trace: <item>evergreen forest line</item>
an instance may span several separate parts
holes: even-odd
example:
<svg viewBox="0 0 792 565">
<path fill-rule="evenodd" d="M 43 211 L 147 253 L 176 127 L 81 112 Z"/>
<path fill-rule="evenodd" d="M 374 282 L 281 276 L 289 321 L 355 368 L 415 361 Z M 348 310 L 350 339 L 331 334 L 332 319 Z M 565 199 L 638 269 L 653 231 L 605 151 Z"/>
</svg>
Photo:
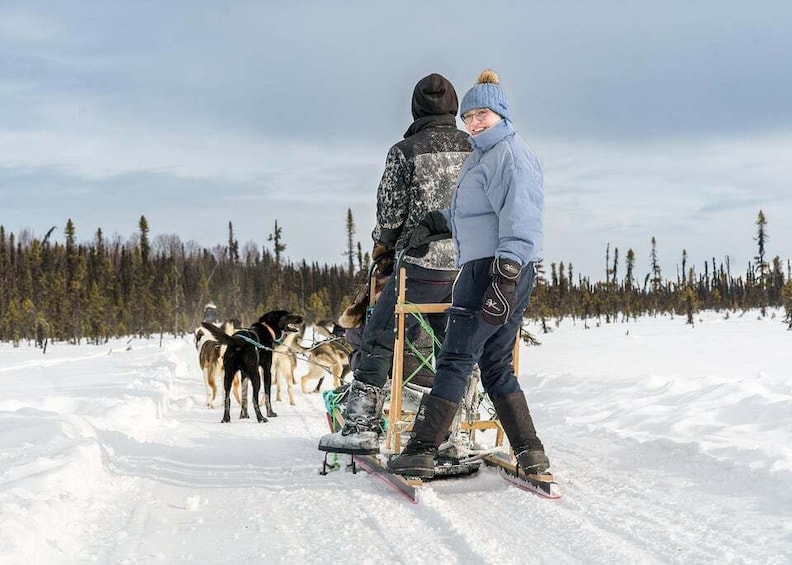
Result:
<svg viewBox="0 0 792 565">
<path fill-rule="evenodd" d="M 17 236 L 0 226 L 0 341 L 32 341 L 44 348 L 47 340 L 104 342 L 111 337 L 163 334 L 185 335 L 198 326 L 205 303 L 215 302 L 221 318 L 236 318 L 247 325 L 268 309 L 287 309 L 304 315 L 308 321 L 337 317 L 364 283 L 371 258 L 354 241 L 354 222 L 350 209 L 347 216 L 347 266 L 283 261 L 282 229 L 277 224 L 269 239 L 273 251 L 248 242 L 241 250 L 230 223 L 228 244 L 206 250 L 193 242 L 183 243 L 177 235 L 158 236 L 150 242 L 148 222 L 141 216 L 138 231 L 128 242 L 108 241 L 100 228 L 89 243 L 77 243 L 74 223 L 68 219 L 64 232 L 65 242 L 52 241 L 53 228 L 42 238 L 33 237 L 25 230 Z M 789 258 L 766 260 L 767 222 L 761 210 L 757 219 L 757 256 L 743 269 L 737 269 L 728 261 L 717 263 L 714 258 L 701 269 L 688 265 L 684 250 L 675 278 L 669 279 L 660 271 L 656 241 L 652 237 L 651 270 L 641 278 L 634 272 L 635 254 L 630 248 L 621 264 L 618 249 L 606 246 L 604 282 L 576 275 L 572 263 L 539 263 L 536 289 L 525 317 L 545 322 L 568 317 L 597 323 L 623 321 L 645 314 L 682 314 L 694 325 L 696 312 L 703 309 L 733 311 L 784 306 L 788 325 L 792 330 L 792 275 Z"/>
</svg>

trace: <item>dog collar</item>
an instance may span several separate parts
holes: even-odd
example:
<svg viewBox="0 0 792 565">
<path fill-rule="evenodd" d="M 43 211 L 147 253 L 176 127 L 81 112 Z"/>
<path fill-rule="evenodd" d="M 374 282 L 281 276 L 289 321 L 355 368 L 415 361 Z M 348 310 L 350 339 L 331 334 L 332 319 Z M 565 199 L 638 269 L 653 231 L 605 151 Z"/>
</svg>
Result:
<svg viewBox="0 0 792 565">
<path fill-rule="evenodd" d="M 262 322 L 262 324 L 269 332 L 272 338 L 273 342 L 277 342 L 275 331 L 265 322 Z"/>
</svg>

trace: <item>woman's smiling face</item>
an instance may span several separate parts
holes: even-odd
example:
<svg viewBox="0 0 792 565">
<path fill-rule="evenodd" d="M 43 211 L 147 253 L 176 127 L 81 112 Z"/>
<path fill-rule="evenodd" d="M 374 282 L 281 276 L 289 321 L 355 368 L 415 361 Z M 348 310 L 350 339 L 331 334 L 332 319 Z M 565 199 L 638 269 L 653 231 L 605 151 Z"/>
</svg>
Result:
<svg viewBox="0 0 792 565">
<path fill-rule="evenodd" d="M 476 135 L 488 129 L 502 120 L 500 115 L 487 108 L 477 108 L 468 111 L 462 118 L 466 129 L 470 135 Z"/>
</svg>

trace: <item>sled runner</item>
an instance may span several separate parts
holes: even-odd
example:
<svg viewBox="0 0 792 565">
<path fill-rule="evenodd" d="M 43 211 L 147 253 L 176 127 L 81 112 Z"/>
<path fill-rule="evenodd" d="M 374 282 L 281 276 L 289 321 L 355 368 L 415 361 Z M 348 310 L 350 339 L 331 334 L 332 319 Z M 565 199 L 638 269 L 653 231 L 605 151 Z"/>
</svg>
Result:
<svg viewBox="0 0 792 565">
<path fill-rule="evenodd" d="M 525 490 L 543 498 L 552 499 L 557 499 L 561 498 L 561 494 L 560 489 L 550 473 L 538 474 L 526 474 L 517 466 L 515 462 L 508 459 L 501 453 L 486 455 L 483 459 L 488 466 L 494 466 L 499 468 L 502 477 L 511 484 L 523 490 Z"/>
</svg>

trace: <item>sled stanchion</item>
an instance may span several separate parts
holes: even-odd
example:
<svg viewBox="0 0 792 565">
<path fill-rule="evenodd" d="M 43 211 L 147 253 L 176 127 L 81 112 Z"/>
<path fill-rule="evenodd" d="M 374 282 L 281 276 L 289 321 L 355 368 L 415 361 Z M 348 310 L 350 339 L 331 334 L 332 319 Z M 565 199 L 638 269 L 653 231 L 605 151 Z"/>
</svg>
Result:
<svg viewBox="0 0 792 565">
<path fill-rule="evenodd" d="M 401 417 L 402 399 L 401 389 L 403 385 L 403 365 L 405 330 L 405 321 L 404 316 L 399 307 L 404 304 L 406 293 L 406 270 L 400 266 L 398 274 L 399 279 L 397 303 L 395 309 L 397 333 L 394 348 L 391 382 L 391 391 L 389 411 L 389 424 L 386 436 L 386 447 L 392 449 L 395 453 L 399 453 L 401 449 L 400 441 L 399 422 Z"/>
<path fill-rule="evenodd" d="M 406 315 L 418 313 L 443 313 L 452 305 L 445 303 L 407 304 L 406 299 L 406 268 L 400 267 L 398 273 L 398 296 L 396 305 L 394 309 L 396 320 L 396 334 L 391 375 L 391 385 L 390 402 L 388 416 L 388 428 L 386 436 L 386 448 L 395 453 L 401 453 L 401 432 L 411 429 L 411 424 L 405 425 L 402 412 L 402 396 L 405 338 Z"/>
<path fill-rule="evenodd" d="M 521 327 L 518 327 L 515 339 L 512 356 L 512 364 L 515 377 L 519 377 L 520 352 L 521 334 Z"/>
</svg>

